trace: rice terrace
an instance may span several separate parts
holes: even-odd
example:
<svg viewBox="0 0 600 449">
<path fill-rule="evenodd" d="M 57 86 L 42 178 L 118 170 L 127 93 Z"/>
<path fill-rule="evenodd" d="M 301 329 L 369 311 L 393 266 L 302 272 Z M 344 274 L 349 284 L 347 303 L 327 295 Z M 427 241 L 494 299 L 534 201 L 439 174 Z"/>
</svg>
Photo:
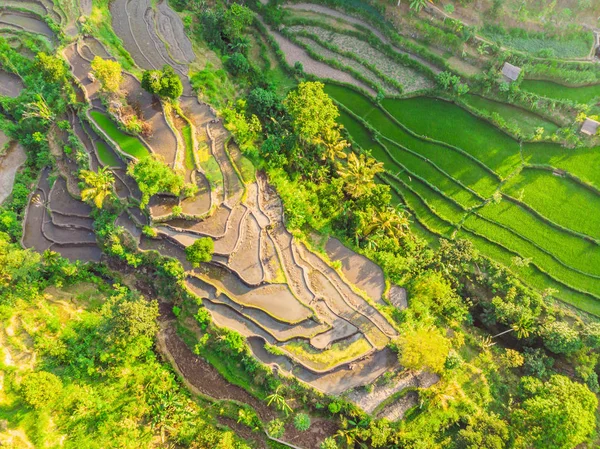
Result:
<svg viewBox="0 0 600 449">
<path fill-rule="evenodd" d="M 0 0 L 0 446 L 26 448 L 358 449 L 590 449 L 600 447 L 598 403 L 600 363 L 600 3 L 590 0 L 79 0 Z"/>
</svg>

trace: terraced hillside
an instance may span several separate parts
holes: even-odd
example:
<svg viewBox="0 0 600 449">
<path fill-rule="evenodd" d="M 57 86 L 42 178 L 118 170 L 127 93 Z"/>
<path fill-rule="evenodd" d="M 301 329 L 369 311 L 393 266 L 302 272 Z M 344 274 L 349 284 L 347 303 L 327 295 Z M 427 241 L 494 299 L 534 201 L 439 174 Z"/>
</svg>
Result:
<svg viewBox="0 0 600 449">
<path fill-rule="evenodd" d="M 397 357 L 386 345 L 399 334 L 384 312 L 388 304 L 385 279 L 379 267 L 333 240 L 327 243 L 327 253 L 316 253 L 308 243 L 296 240 L 285 228 L 281 201 L 262 173 L 255 173 L 211 108 L 191 95 L 182 97 L 179 111 L 175 112 L 141 89 L 139 81 L 127 72 L 120 87 L 130 102 L 137 102 L 145 120 L 152 123 L 153 133 L 147 138 L 131 136 L 120 130 L 99 98 L 100 82 L 90 76 L 92 59 L 97 55 L 107 59 L 111 56 L 99 41 L 86 36 L 64 47 L 63 53 L 82 91 L 80 96 L 88 106 L 79 111 L 69 110 L 68 120 L 92 170 L 108 167 L 115 177 L 115 195 L 130 204 L 117 218 L 115 225 L 128 232 L 141 251 L 155 251 L 178 260 L 186 270 L 185 284 L 191 294 L 200 299 L 216 325 L 236 331 L 247 338 L 254 356 L 264 363 L 301 380 L 327 394 L 339 394 L 372 383 L 385 372 L 400 373 Z M 77 199 L 80 194 L 74 160 L 59 150 L 69 136 L 57 129 L 50 142 L 57 160 L 58 174 L 44 170 L 29 201 L 23 229 L 23 246 L 42 252 L 49 248 L 73 260 L 98 261 L 102 254 L 96 243 L 90 207 Z M 184 171 L 186 179 L 199 185 L 198 192 L 190 198 L 161 195 L 153 196 L 146 211 L 139 211 L 140 191 L 126 172 L 127 162 L 144 158 L 153 153 L 159 155 L 176 170 Z M 187 260 L 184 249 L 202 237 L 212 238 L 215 248 L 213 260 L 194 269 Z M 386 397 L 377 389 L 354 393 L 353 399 L 374 409 Z M 405 377 L 392 377 L 392 384 L 404 389 Z M 154 228 L 155 236 L 141 231 L 146 224 Z M 186 323 L 192 332 L 198 325 L 193 319 Z M 334 260 L 342 260 L 341 269 L 333 269 Z M 435 381 L 435 377 L 421 384 L 425 386 Z M 199 158 L 201 148 L 209 153 Z M 132 49 L 135 61 L 141 57 Z M 136 44 L 125 40 L 125 46 Z M 185 78 L 186 89 L 192 89 Z"/>
<path fill-rule="evenodd" d="M 330 81 L 325 90 L 342 108 L 340 120 L 355 142 L 386 165 L 380 180 L 391 186 L 396 198 L 410 210 L 424 237 L 434 244 L 440 238 L 469 238 L 481 252 L 515 271 L 528 283 L 541 289 L 551 287 L 557 290 L 557 297 L 591 313 L 600 314 L 600 248 L 594 211 L 600 206 L 600 179 L 595 168 L 600 162 L 598 148 L 582 148 L 572 151 L 548 141 L 559 126 L 534 112 L 478 95 L 469 95 L 461 105 L 433 97 L 419 96 L 419 91 L 436 96 L 431 78 L 445 68 L 436 58 L 427 59 L 413 53 L 408 43 L 403 49 L 363 18 L 314 3 L 289 3 L 278 42 L 292 64 L 297 56 L 291 45 L 303 48 L 307 58 L 329 65 L 327 71 L 306 70 L 309 74 Z M 565 88 L 546 95 L 548 88 L 542 81 L 525 81 L 522 88 L 550 97 L 568 99 L 593 104 L 595 87 Z M 544 143 L 521 142 L 477 115 L 503 120 L 529 135 L 542 128 Z M 374 92 L 386 93 L 387 98 L 375 103 L 366 94 L 374 96 Z M 336 76 L 329 76 L 329 70 L 336 70 Z"/>
</svg>

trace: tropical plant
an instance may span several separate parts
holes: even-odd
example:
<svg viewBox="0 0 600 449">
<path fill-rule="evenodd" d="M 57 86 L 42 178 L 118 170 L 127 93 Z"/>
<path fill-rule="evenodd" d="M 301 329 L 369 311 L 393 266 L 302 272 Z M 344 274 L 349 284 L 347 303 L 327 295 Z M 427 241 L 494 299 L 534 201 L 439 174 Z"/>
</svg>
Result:
<svg viewBox="0 0 600 449">
<path fill-rule="evenodd" d="M 186 255 L 186 259 L 191 263 L 193 267 L 198 267 L 202 263 L 211 261 L 214 250 L 214 244 L 213 240 L 209 237 L 203 237 L 198 239 L 190 246 L 186 247 L 185 251 Z"/>
<path fill-rule="evenodd" d="M 398 207 L 389 206 L 389 207 L 381 209 L 373 209 L 368 222 L 362 229 L 362 234 L 366 237 L 375 232 L 381 232 L 388 237 L 392 239 L 397 243 L 398 242 L 398 238 L 404 236 L 408 231 L 409 222 L 408 217 L 404 210 Z"/>
<path fill-rule="evenodd" d="M 337 173 L 344 180 L 344 189 L 348 195 L 354 198 L 358 198 L 370 192 L 375 186 L 375 175 L 384 171 L 383 163 L 378 162 L 374 159 L 361 154 L 358 157 L 355 152 L 351 152 L 348 157 L 347 164 L 340 167 Z"/>
<path fill-rule="evenodd" d="M 309 429 L 311 424 L 311 421 L 309 416 L 305 413 L 298 413 L 294 418 L 293 423 L 295 428 L 300 431 L 305 431 Z"/>
<path fill-rule="evenodd" d="M 87 187 L 81 191 L 81 196 L 84 201 L 92 201 L 98 209 L 102 209 L 105 199 L 110 197 L 112 194 L 112 190 L 115 179 L 114 176 L 107 167 L 102 167 L 96 172 L 88 170 L 82 170 L 79 175 L 80 179 L 85 183 Z"/>
<path fill-rule="evenodd" d="M 266 399 L 268 405 L 274 404 L 278 409 L 284 412 L 286 416 L 290 414 L 293 410 L 289 405 L 284 397 L 281 392 L 283 386 L 279 385 L 276 389 L 274 393 L 270 394 Z"/>
<path fill-rule="evenodd" d="M 320 135 L 315 138 L 315 143 L 323 147 L 324 151 L 322 155 L 322 160 L 335 160 L 336 158 L 345 159 L 347 156 L 344 150 L 350 146 L 350 143 L 341 138 L 340 128 L 336 127 L 327 129 Z"/>
<path fill-rule="evenodd" d="M 102 89 L 108 92 L 117 92 L 123 79 L 121 66 L 118 61 L 106 60 L 96 55 L 92 61 L 91 66 L 94 75 L 100 82 L 102 86 Z"/>
</svg>

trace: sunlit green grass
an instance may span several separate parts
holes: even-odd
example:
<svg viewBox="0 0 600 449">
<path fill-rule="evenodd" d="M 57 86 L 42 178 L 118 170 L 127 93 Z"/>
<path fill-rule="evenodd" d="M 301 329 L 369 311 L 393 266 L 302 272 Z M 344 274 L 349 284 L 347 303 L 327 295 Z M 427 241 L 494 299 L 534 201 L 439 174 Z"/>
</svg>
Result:
<svg viewBox="0 0 600 449">
<path fill-rule="evenodd" d="M 417 134 L 432 138 L 458 147 L 466 151 L 504 177 L 514 171 L 521 163 L 519 152 L 519 143 L 512 138 L 489 123 L 471 114 L 457 105 L 443 100 L 426 97 L 417 97 L 402 100 L 396 99 L 386 99 L 382 101 L 382 106 L 387 110 L 400 122 Z"/>
<path fill-rule="evenodd" d="M 600 147 L 590 148 L 580 148 L 574 149 L 564 148 L 558 145 L 543 143 L 538 143 L 534 144 L 528 143 L 523 145 L 523 156 L 528 163 L 535 164 L 547 165 L 564 170 L 595 186 L 600 189 L 600 156 Z"/>
<path fill-rule="evenodd" d="M 472 230 L 486 237 L 492 241 L 497 242 L 516 253 L 523 259 L 531 258 L 531 262 L 540 267 L 551 276 L 567 285 L 598 296 L 600 300 L 600 280 L 591 277 L 577 272 L 562 265 L 549 255 L 537 248 L 532 244 L 503 228 L 495 224 L 484 220 L 474 215 L 470 215 L 464 223 L 464 228 L 468 230 Z"/>
<path fill-rule="evenodd" d="M 504 103 L 496 101 L 478 95 L 469 94 L 462 99 L 470 106 L 489 115 L 496 113 L 504 120 L 508 123 L 516 126 L 526 135 L 530 135 L 535 133 L 538 127 L 543 127 L 545 131 L 544 135 L 548 136 L 552 134 L 558 129 L 558 125 L 545 119 L 538 115 L 527 110 Z"/>
<path fill-rule="evenodd" d="M 374 115 L 370 114 L 365 118 L 366 122 L 387 138 L 421 155 L 435 164 L 451 176 L 484 197 L 490 197 L 496 189 L 499 181 L 494 175 L 465 155 L 448 147 L 419 139 L 411 135 L 399 127 L 381 111 L 376 111 L 382 120 L 379 124 L 373 119 Z M 379 146 L 368 143 L 371 139 L 363 124 L 345 112 L 341 111 L 340 121 L 356 141 L 365 149 L 372 148 L 374 153 L 381 155 L 383 149 Z M 334 98 L 360 116 L 368 107 L 371 112 L 373 108 L 370 102 L 361 102 L 361 98 L 350 97 L 346 98 L 343 92 L 338 92 Z M 389 149 L 393 155 L 397 147 L 392 145 Z M 390 156 L 385 156 L 389 162 Z M 394 157 L 401 161 L 401 157 Z M 328 85 L 326 89 L 333 87 Z M 385 163 L 386 159 L 380 159 Z"/>
<path fill-rule="evenodd" d="M 540 247 L 548 251 L 570 267 L 589 273 L 600 276 L 600 246 L 582 238 L 556 228 L 549 225 L 523 208 L 505 199 L 498 204 L 491 202 L 479 211 L 480 215 L 509 227 L 521 236 L 529 239 Z"/>
<path fill-rule="evenodd" d="M 117 143 L 123 152 L 139 159 L 146 157 L 150 154 L 147 148 L 137 138 L 124 133 L 119 129 L 114 121 L 104 114 L 98 111 L 91 111 L 90 114 L 93 119 L 96 123 L 111 139 Z"/>
<path fill-rule="evenodd" d="M 519 175 L 510 180 L 503 188 L 505 192 L 516 198 L 520 198 L 537 212 L 557 224 L 600 240 L 600 196 L 571 180 L 553 175 L 551 172 L 540 170 L 526 169 Z"/>
<path fill-rule="evenodd" d="M 117 167 L 121 165 L 120 161 L 117 155 L 102 142 L 98 140 L 97 145 L 98 156 L 101 162 L 105 165 L 111 167 Z"/>
<path fill-rule="evenodd" d="M 192 135 L 192 130 L 190 124 L 182 128 L 182 133 L 185 145 L 185 165 L 186 169 L 191 170 L 195 169 L 194 154 L 193 156 L 194 149 Z"/>
<path fill-rule="evenodd" d="M 462 238 L 470 240 L 474 246 L 481 254 L 510 268 L 515 274 L 524 279 L 527 284 L 539 290 L 551 288 L 557 291 L 554 296 L 572 305 L 600 317 L 600 301 L 590 296 L 574 290 L 553 279 L 549 276 L 541 271 L 535 266 L 531 264 L 521 267 L 512 265 L 513 254 L 501 247 L 483 238 L 461 229 L 457 234 L 457 238 Z"/>
<path fill-rule="evenodd" d="M 595 99 L 600 98 L 600 84 L 590 86 L 576 87 L 569 87 L 549 81 L 539 80 L 523 80 L 521 84 L 521 89 L 545 97 L 562 100 L 569 100 L 581 103 L 590 103 Z"/>
</svg>

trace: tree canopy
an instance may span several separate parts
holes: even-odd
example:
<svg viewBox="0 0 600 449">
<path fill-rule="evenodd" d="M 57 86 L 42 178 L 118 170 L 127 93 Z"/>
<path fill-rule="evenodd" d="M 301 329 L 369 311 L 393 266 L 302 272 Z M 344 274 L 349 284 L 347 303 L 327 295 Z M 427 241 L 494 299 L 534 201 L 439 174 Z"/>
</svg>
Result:
<svg viewBox="0 0 600 449">
<path fill-rule="evenodd" d="M 137 162 L 130 163 L 127 170 L 128 174 L 136 180 L 142 194 L 141 206 L 145 207 L 152 196 L 158 193 L 169 193 L 175 195 L 179 195 L 184 186 L 184 179 L 182 174 L 177 173 L 167 165 L 161 157 L 156 155 L 151 155 Z"/>
<path fill-rule="evenodd" d="M 166 65 L 160 70 L 147 70 L 143 72 L 141 85 L 144 89 L 149 92 L 166 98 L 175 99 L 179 98 L 183 92 L 183 86 L 180 78 L 171 66 Z"/>
<path fill-rule="evenodd" d="M 311 142 L 319 136 L 324 136 L 327 130 L 337 127 L 336 119 L 339 115 L 338 109 L 331 99 L 324 91 L 324 84 L 320 82 L 304 82 L 299 84 L 297 88 L 289 93 L 285 99 L 284 103 L 293 120 L 293 126 L 296 133 L 307 141 Z"/>
<path fill-rule="evenodd" d="M 418 329 L 407 331 L 398 339 L 399 355 L 399 362 L 404 367 L 415 371 L 422 370 L 428 370 L 437 373 L 443 372 L 445 363 L 451 347 L 450 341 L 440 333 L 440 331 L 434 328 L 418 328 Z"/>
<path fill-rule="evenodd" d="M 513 413 L 512 418 L 513 423 L 519 430 L 518 441 L 524 447 L 529 447 L 537 449 L 572 449 L 587 439 L 594 431 L 596 422 L 595 413 L 598 403 L 598 399 L 586 386 L 573 381 L 563 375 L 553 375 L 547 382 L 531 377 L 525 377 L 521 379 L 521 397 L 522 401 Z"/>
<path fill-rule="evenodd" d="M 208 237 L 204 237 L 196 240 L 192 245 L 188 246 L 185 250 L 187 259 L 194 267 L 198 267 L 201 263 L 205 262 L 209 262 L 212 258 L 214 250 L 214 243 L 212 239 Z"/>
<path fill-rule="evenodd" d="M 106 60 L 98 56 L 95 56 L 91 64 L 94 76 L 98 79 L 102 86 L 102 89 L 108 92 L 117 92 L 123 79 L 121 66 L 119 62 L 111 60 Z"/>
</svg>

